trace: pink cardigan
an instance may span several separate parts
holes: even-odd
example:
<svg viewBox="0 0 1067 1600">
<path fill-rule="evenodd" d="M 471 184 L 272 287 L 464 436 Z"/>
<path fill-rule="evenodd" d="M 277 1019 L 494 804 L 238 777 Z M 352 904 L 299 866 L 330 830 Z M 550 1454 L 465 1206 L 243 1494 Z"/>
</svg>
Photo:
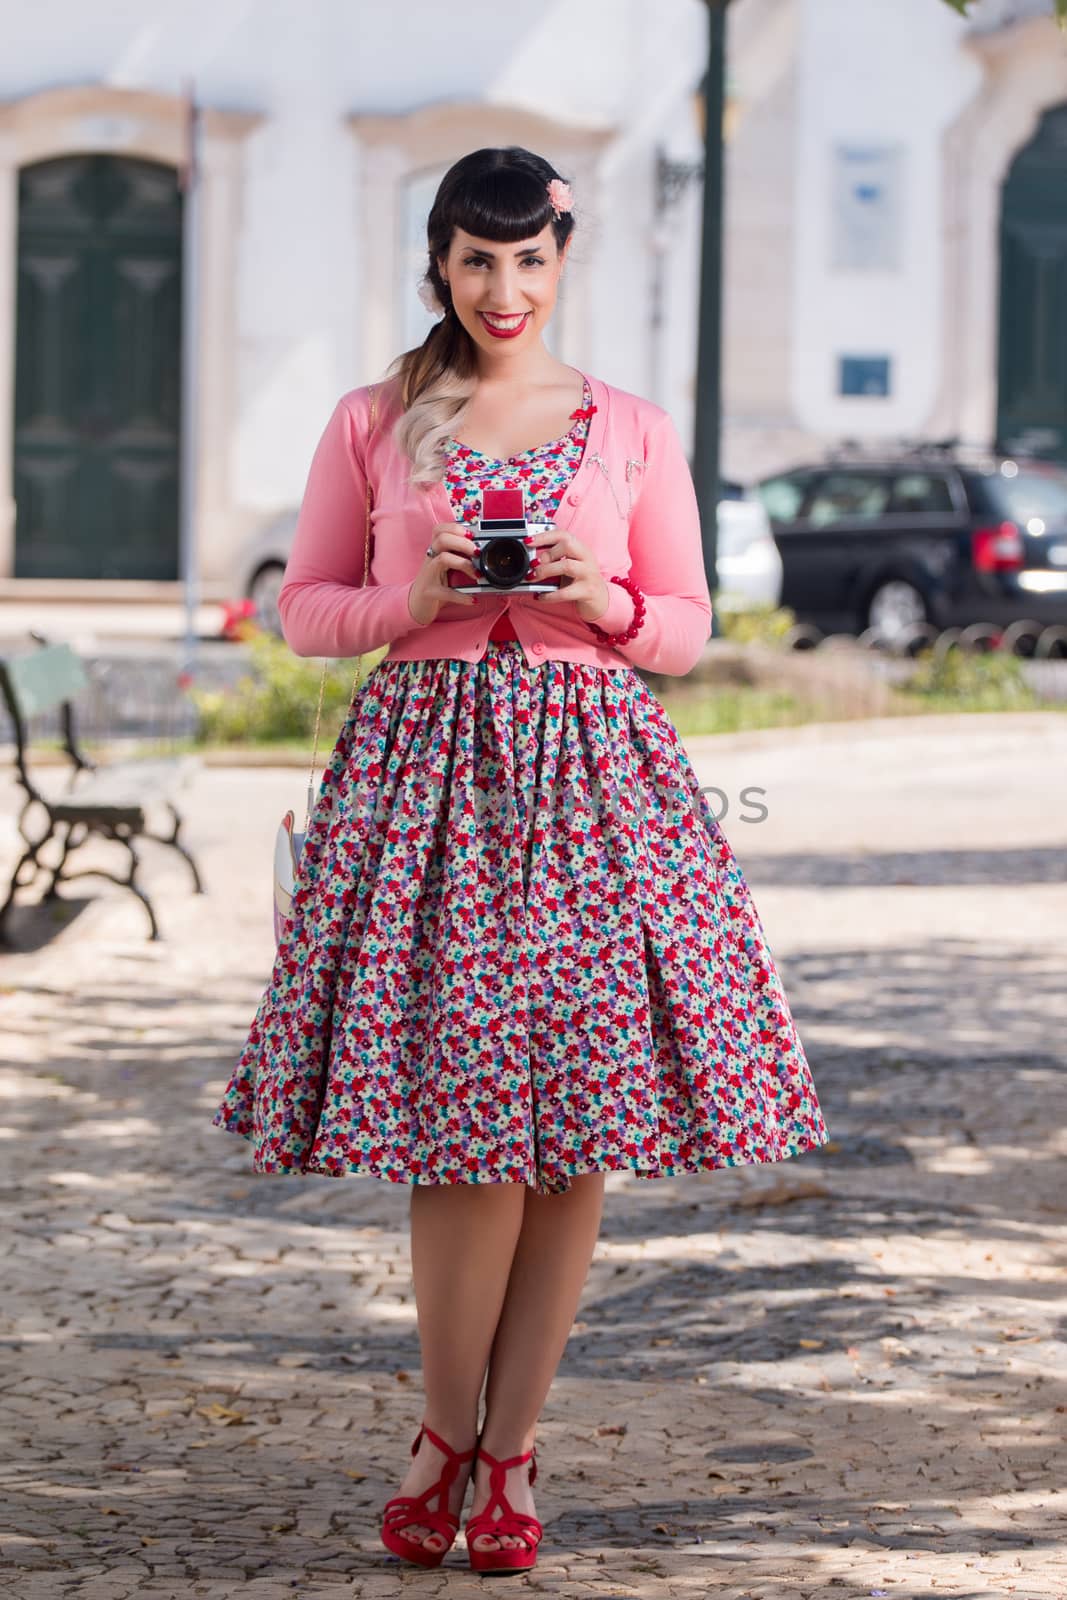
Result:
<svg viewBox="0 0 1067 1600">
<path fill-rule="evenodd" d="M 557 526 L 572 530 L 595 554 L 605 577 L 630 574 L 646 596 L 645 622 L 632 640 L 616 648 L 601 643 L 572 603 L 554 600 L 544 607 L 532 595 L 487 593 L 472 604 L 444 603 L 433 622 L 421 625 L 411 614 L 407 598 L 436 522 L 456 520 L 445 485 L 410 486 L 410 462 L 391 437 L 400 411 L 399 378 L 379 383 L 376 427 L 369 438 L 370 386 L 358 387 L 341 396 L 316 447 L 278 604 L 284 638 L 299 656 L 356 656 L 389 644 L 388 659 L 457 658 L 475 662 L 483 656 L 493 622 L 506 610 L 530 665 L 554 659 L 611 667 L 626 664 L 681 676 L 698 662 L 710 632 L 712 606 L 704 572 L 697 501 L 685 453 L 670 414 L 655 404 L 588 375 L 594 410 L 584 456 L 553 518 Z M 633 599 L 620 585 L 609 583 L 610 604 L 597 623 L 609 633 L 624 632 L 633 618 Z M 370 576 L 363 589 L 366 476 L 372 489 Z"/>
</svg>

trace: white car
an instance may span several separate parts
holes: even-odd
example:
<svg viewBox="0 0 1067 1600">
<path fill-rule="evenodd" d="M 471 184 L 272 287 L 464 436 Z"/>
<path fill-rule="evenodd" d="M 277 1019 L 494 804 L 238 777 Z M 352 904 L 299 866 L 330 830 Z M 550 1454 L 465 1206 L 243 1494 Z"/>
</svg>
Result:
<svg viewBox="0 0 1067 1600">
<path fill-rule="evenodd" d="M 717 577 L 718 589 L 715 599 L 716 610 L 739 611 L 754 605 L 777 607 L 780 602 L 783 579 L 782 561 L 765 507 L 754 491 L 746 491 L 736 484 L 724 483 L 718 509 Z"/>
<path fill-rule="evenodd" d="M 724 483 L 719 508 L 717 567 L 719 586 L 716 601 L 716 610 L 735 611 L 762 604 L 778 606 L 782 585 L 782 562 L 763 503 L 736 484 Z M 233 582 L 237 593 L 254 601 L 261 625 L 279 636 L 281 632 L 277 601 L 296 528 L 298 512 L 294 509 L 282 514 L 247 542 L 233 566 Z"/>
<path fill-rule="evenodd" d="M 280 636 L 281 630 L 277 601 L 296 530 L 298 511 L 294 508 L 283 513 L 248 540 L 239 552 L 231 567 L 231 583 L 235 594 L 252 599 L 257 609 L 257 620 L 263 627 Z"/>
</svg>

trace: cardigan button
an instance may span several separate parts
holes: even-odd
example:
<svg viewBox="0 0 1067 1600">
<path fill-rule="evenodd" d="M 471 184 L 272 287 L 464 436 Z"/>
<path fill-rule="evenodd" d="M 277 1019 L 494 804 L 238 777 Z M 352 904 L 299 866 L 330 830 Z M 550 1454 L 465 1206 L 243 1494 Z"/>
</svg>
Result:
<svg viewBox="0 0 1067 1600">
<path fill-rule="evenodd" d="M 544 655 L 546 648 L 545 644 L 540 641 L 536 641 L 531 646 L 532 652 L 536 655 Z"/>
<path fill-rule="evenodd" d="M 577 505 L 581 500 L 581 495 L 573 492 L 568 494 L 568 499 L 569 503 Z"/>
</svg>

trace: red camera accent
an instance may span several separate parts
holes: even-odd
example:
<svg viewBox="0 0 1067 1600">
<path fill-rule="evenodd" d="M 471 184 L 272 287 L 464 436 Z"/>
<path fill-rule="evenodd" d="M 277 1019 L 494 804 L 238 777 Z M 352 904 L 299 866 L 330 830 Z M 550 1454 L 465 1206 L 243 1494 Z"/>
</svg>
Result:
<svg viewBox="0 0 1067 1600">
<path fill-rule="evenodd" d="M 482 494 L 482 520 L 504 520 L 521 519 L 525 518 L 524 491 L 520 488 L 500 488 L 494 489 L 486 488 Z"/>
</svg>

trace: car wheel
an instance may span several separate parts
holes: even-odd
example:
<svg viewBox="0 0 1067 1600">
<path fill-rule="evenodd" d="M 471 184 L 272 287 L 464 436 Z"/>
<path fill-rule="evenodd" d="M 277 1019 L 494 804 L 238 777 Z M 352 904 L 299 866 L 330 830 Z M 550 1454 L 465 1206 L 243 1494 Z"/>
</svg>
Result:
<svg viewBox="0 0 1067 1600">
<path fill-rule="evenodd" d="M 925 599 L 920 591 L 910 582 L 900 579 L 890 579 L 880 584 L 870 597 L 867 609 L 867 625 L 889 640 L 905 636 L 918 626 L 929 621 Z"/>
<path fill-rule="evenodd" d="M 259 568 L 250 585 L 250 597 L 256 605 L 258 619 L 262 627 L 278 636 L 282 634 L 280 616 L 278 610 L 278 597 L 284 575 L 284 567 L 275 563 Z"/>
</svg>

